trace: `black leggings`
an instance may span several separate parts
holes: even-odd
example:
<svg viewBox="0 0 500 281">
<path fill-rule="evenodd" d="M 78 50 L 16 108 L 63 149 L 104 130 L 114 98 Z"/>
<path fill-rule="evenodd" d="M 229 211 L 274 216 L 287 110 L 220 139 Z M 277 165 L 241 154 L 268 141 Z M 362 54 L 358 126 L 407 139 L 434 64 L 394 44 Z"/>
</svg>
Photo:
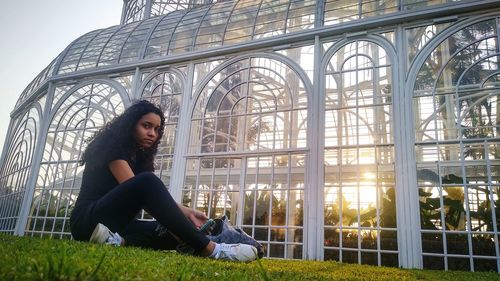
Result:
<svg viewBox="0 0 500 281">
<path fill-rule="evenodd" d="M 118 232 L 125 240 L 126 245 L 137 246 L 158 249 L 173 249 L 179 243 L 173 234 L 192 247 L 197 254 L 206 247 L 210 241 L 204 234 L 197 230 L 182 212 L 160 179 L 152 173 L 147 172 L 139 174 L 117 186 L 89 207 L 87 214 L 92 220 L 87 220 L 91 225 L 93 221 L 92 229 L 99 222 L 105 225 L 114 232 Z M 136 216 L 143 208 L 157 220 L 155 221 L 145 221 L 135 220 Z"/>
</svg>

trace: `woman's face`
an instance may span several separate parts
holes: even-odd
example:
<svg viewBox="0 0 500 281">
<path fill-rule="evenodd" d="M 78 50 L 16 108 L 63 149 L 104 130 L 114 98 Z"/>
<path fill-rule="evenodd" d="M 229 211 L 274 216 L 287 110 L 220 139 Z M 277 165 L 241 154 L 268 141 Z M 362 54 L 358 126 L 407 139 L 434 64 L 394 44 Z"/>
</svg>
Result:
<svg viewBox="0 0 500 281">
<path fill-rule="evenodd" d="M 161 122 L 160 116 L 154 113 L 149 113 L 142 116 L 137 122 L 135 126 L 134 134 L 134 138 L 138 146 L 146 149 L 151 147 L 156 143 L 158 139 Z"/>
</svg>

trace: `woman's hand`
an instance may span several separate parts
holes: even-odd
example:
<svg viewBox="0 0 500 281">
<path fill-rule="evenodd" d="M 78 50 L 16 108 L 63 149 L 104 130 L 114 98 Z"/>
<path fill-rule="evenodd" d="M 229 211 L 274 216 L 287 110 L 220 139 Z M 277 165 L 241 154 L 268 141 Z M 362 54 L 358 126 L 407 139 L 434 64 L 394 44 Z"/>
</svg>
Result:
<svg viewBox="0 0 500 281">
<path fill-rule="evenodd" d="M 188 217 L 189 220 L 194 224 L 197 229 L 199 229 L 207 222 L 208 218 L 205 214 L 199 211 L 191 209 L 193 211 Z"/>
<path fill-rule="evenodd" d="M 181 210 L 188 219 L 192 222 L 194 226 L 198 229 L 208 220 L 208 217 L 203 212 L 193 209 L 187 207 L 180 204 L 178 204 Z"/>
</svg>

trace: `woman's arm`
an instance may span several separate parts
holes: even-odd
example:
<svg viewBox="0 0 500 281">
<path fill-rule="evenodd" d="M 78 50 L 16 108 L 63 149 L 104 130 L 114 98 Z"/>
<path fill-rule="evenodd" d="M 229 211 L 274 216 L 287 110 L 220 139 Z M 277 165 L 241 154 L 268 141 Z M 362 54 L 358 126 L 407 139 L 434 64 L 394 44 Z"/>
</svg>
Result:
<svg viewBox="0 0 500 281">
<path fill-rule="evenodd" d="M 123 160 L 115 160 L 111 162 L 108 166 L 111 172 L 119 184 L 120 184 L 131 178 L 135 176 L 130 166 L 127 161 Z"/>
<path fill-rule="evenodd" d="M 203 212 L 193 209 L 189 208 L 178 203 L 178 205 L 181 210 L 186 217 L 194 224 L 196 228 L 200 228 L 208 219 L 208 217 Z"/>
<path fill-rule="evenodd" d="M 127 161 L 123 160 L 115 160 L 109 163 L 109 168 L 111 172 L 119 184 L 120 184 L 131 178 L 135 176 L 130 166 Z M 207 221 L 208 217 L 203 213 L 197 210 L 189 208 L 177 203 L 177 204 L 184 215 L 194 224 L 196 228 L 199 228 Z"/>
</svg>

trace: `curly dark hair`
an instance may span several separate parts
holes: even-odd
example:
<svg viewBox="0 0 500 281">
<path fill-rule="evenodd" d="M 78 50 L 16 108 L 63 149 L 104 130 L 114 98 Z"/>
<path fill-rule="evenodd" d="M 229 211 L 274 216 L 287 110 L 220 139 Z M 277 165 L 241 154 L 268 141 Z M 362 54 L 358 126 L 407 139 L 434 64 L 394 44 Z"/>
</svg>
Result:
<svg viewBox="0 0 500 281">
<path fill-rule="evenodd" d="M 81 166 L 87 162 L 91 162 L 98 167 L 107 166 L 114 156 L 125 153 L 135 159 L 135 168 L 139 171 L 154 171 L 154 158 L 157 152 L 160 141 L 163 135 L 165 123 L 165 118 L 163 112 L 159 107 L 148 101 L 141 100 L 136 102 L 121 114 L 109 122 L 98 132 L 93 136 L 87 140 L 88 145 L 79 162 Z M 149 149 L 138 149 L 136 142 L 133 136 L 136 124 L 140 118 L 149 113 L 154 113 L 161 117 L 161 122 L 158 134 L 158 139 Z"/>
</svg>

